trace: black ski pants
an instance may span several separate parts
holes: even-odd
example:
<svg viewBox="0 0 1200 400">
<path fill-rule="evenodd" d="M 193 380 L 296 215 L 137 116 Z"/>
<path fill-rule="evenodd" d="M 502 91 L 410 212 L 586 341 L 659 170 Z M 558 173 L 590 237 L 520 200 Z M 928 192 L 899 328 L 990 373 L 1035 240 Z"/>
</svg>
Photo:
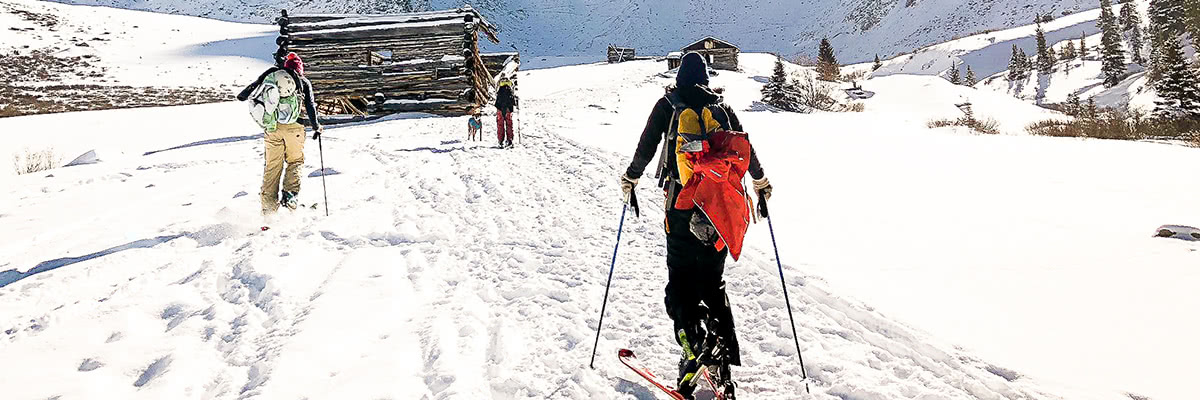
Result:
<svg viewBox="0 0 1200 400">
<path fill-rule="evenodd" d="M 702 322 L 728 346 L 731 365 L 740 365 L 740 358 L 732 313 L 726 293 L 723 272 L 728 250 L 717 251 L 713 245 L 702 243 L 688 228 L 693 211 L 667 210 L 667 262 L 669 277 L 665 292 L 665 303 L 667 311 L 674 324 L 673 336 L 678 340 L 678 332 L 681 328 L 687 333 L 693 346 L 697 346 L 704 336 L 702 331 L 697 331 Z"/>
</svg>

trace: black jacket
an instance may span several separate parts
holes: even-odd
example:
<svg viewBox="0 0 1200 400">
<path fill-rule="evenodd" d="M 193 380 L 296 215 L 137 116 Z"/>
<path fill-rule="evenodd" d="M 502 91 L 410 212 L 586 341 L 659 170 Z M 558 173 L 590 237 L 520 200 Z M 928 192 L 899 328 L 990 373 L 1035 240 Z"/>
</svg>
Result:
<svg viewBox="0 0 1200 400">
<path fill-rule="evenodd" d="M 500 112 L 507 113 L 512 113 L 516 105 L 516 100 L 511 86 L 506 85 L 500 87 L 497 92 L 495 106 Z"/>
<path fill-rule="evenodd" d="M 310 126 L 315 130 L 321 128 L 319 121 L 319 117 L 314 103 L 315 99 L 311 84 L 306 78 L 299 76 L 293 71 L 277 67 L 272 67 L 262 74 L 255 82 L 248 86 L 236 96 L 239 101 L 245 101 L 262 83 L 268 75 L 279 70 L 286 70 L 300 86 L 300 91 L 304 104 Z"/>
<path fill-rule="evenodd" d="M 654 157 L 670 128 L 674 112 L 671 102 L 664 96 L 656 104 L 647 122 L 638 144 L 634 157 L 626 173 L 629 178 L 637 179 L 642 176 L 646 167 Z M 735 131 L 743 131 L 743 127 L 731 107 L 723 103 L 721 97 L 705 86 L 694 86 L 675 90 L 681 99 L 690 106 L 702 106 L 712 104 L 718 104 L 725 110 L 729 117 L 730 128 Z M 761 179 L 765 174 L 752 146 L 749 173 L 753 179 Z"/>
</svg>

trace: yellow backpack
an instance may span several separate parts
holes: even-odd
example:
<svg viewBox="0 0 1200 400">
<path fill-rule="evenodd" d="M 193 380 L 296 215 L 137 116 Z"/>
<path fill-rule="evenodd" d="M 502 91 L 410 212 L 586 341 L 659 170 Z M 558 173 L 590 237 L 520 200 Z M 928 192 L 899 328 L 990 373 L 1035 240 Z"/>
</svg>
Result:
<svg viewBox="0 0 1200 400">
<path fill-rule="evenodd" d="M 664 141 L 664 145 L 660 158 L 659 172 L 656 176 L 659 180 L 660 187 L 667 188 L 669 183 L 675 183 L 679 186 L 686 185 L 694 173 L 692 163 L 687 158 L 687 154 L 704 151 L 709 135 L 718 130 L 732 130 L 729 115 L 718 103 L 700 107 L 692 107 L 683 102 L 676 93 L 672 93 L 665 96 L 675 110 Z"/>
</svg>

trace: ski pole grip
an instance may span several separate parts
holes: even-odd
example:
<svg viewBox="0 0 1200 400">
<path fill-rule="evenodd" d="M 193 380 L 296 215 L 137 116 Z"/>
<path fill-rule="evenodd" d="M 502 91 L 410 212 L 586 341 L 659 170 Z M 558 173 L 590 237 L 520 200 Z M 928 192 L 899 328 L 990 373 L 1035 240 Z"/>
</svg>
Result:
<svg viewBox="0 0 1200 400">
<path fill-rule="evenodd" d="M 764 218 L 769 218 L 769 214 L 768 209 L 767 202 L 765 198 L 761 192 L 758 195 L 760 215 Z"/>
</svg>

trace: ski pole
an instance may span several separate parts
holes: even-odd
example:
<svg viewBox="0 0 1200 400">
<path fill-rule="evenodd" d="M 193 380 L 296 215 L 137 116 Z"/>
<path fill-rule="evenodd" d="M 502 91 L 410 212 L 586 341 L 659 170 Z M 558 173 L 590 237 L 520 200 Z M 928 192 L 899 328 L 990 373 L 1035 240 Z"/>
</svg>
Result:
<svg viewBox="0 0 1200 400">
<path fill-rule="evenodd" d="M 594 362 L 602 327 L 610 287 L 613 274 L 615 270 L 615 264 L 626 214 L 631 202 L 635 210 L 638 208 L 636 204 L 636 198 L 631 191 L 630 203 L 626 203 L 622 211 L 621 220 L 619 225 L 616 245 L 614 249 L 610 271 L 607 282 L 598 325 L 596 337 L 593 348 L 593 351 L 589 365 L 590 368 L 594 369 Z"/>
<path fill-rule="evenodd" d="M 770 233 L 777 263 L 779 270 L 786 305 L 796 348 L 801 368 L 802 375 L 802 379 L 805 383 L 806 393 L 810 393 L 809 384 L 797 335 L 792 311 L 781 261 L 779 256 L 778 247 L 773 229 L 773 224 L 769 215 L 766 199 L 760 194 L 759 196 L 760 210 L 763 217 L 767 219 Z"/>
<path fill-rule="evenodd" d="M 327 189 L 326 184 L 326 177 L 327 172 L 324 165 L 323 158 L 323 150 L 322 137 L 318 135 L 319 155 L 320 160 L 322 175 L 321 173 L 325 208 L 327 218 L 329 216 L 328 203 Z"/>
</svg>

